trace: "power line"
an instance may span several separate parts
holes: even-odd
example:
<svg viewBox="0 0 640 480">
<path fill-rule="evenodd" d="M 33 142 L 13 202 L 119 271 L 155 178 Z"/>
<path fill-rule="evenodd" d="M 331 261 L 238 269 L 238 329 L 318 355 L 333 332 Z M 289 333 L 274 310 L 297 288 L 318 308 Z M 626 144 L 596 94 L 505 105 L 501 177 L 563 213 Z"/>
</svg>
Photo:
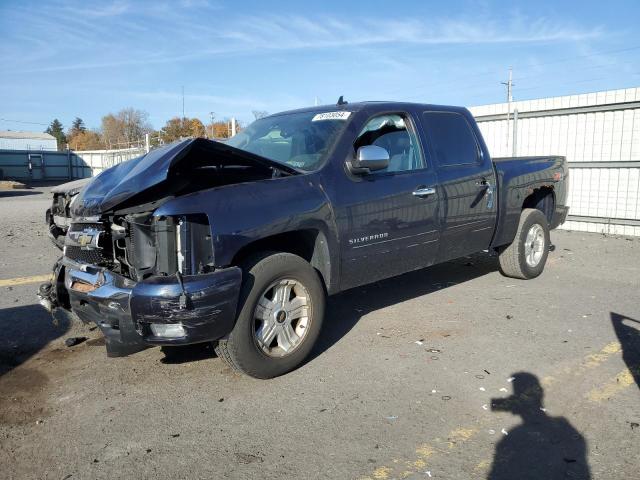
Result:
<svg viewBox="0 0 640 480">
<path fill-rule="evenodd" d="M 4 118 L 0 118 L 0 121 L 10 122 L 12 123 L 29 124 L 38 125 L 49 126 L 49 124 L 41 123 L 37 122 L 33 122 L 16 120 L 8 119 Z"/>
<path fill-rule="evenodd" d="M 594 52 L 589 54 L 581 55 L 576 55 L 537 64 L 538 67 L 549 65 L 568 62 L 573 60 L 608 54 L 613 54 L 637 50 L 640 50 L 640 45 L 621 49 Z M 441 81 L 443 82 L 428 83 L 422 84 L 410 90 L 418 92 L 431 88 L 444 85 L 450 86 L 460 83 L 453 81 Z M 470 76 L 465 74 L 464 82 L 472 81 L 482 77 L 499 74 L 501 72 L 494 70 L 489 70 Z M 407 91 L 406 88 L 389 92 L 390 96 L 398 93 L 403 93 Z M 419 97 L 422 95 L 418 93 L 403 98 L 410 99 Z M 520 80 L 524 78 L 530 78 L 531 76 L 516 78 L 516 80 Z M 515 66 L 518 67 L 517 63 Z"/>
<path fill-rule="evenodd" d="M 633 46 L 635 47 L 630 47 L 622 49 L 613 50 L 596 52 L 590 54 L 574 56 L 554 60 L 538 64 L 538 66 L 542 66 L 569 61 L 582 58 L 587 58 L 600 55 L 617 53 L 635 50 L 639 50 L 640 46 Z"/>
</svg>

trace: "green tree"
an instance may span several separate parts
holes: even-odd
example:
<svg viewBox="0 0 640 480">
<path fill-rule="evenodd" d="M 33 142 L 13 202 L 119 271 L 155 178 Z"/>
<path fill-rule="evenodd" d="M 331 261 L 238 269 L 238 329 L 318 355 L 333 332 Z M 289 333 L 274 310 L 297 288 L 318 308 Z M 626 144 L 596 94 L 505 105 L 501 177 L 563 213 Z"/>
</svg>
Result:
<svg viewBox="0 0 640 480">
<path fill-rule="evenodd" d="M 77 116 L 72 123 L 71 127 L 67 133 L 67 142 L 71 149 L 78 150 L 82 150 L 87 148 L 79 148 L 78 145 L 87 143 L 90 137 L 92 139 L 88 142 L 92 144 L 95 143 L 93 136 L 90 135 L 88 136 L 84 134 L 88 131 L 87 130 L 82 119 Z"/>
<path fill-rule="evenodd" d="M 83 121 L 80 117 L 76 117 L 72 123 L 71 130 L 70 128 L 69 136 L 73 136 L 74 134 L 78 134 L 86 131 L 86 127 Z"/>
<path fill-rule="evenodd" d="M 44 132 L 51 135 L 56 138 L 57 142 L 57 147 L 60 152 L 66 148 L 67 140 L 62 123 L 56 118 L 52 121 L 50 125 Z"/>
</svg>

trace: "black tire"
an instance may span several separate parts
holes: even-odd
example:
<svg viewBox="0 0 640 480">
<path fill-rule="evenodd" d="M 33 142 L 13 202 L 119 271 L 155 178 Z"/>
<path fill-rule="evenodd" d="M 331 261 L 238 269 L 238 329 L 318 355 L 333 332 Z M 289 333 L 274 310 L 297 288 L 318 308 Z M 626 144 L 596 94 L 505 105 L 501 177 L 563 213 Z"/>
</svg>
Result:
<svg viewBox="0 0 640 480">
<path fill-rule="evenodd" d="M 216 348 L 217 355 L 225 360 L 232 368 L 255 378 L 266 379 L 280 376 L 298 367 L 310 353 L 320 333 L 324 314 L 325 302 L 325 292 L 318 274 L 310 264 L 300 257 L 289 253 L 281 253 L 267 252 L 248 260 L 243 267 L 243 281 L 240 294 L 236 323 L 228 338 L 220 340 Z M 255 313 L 258 302 L 270 285 L 284 279 L 291 279 L 301 284 L 308 293 L 308 315 L 309 321 L 298 345 L 289 353 L 280 357 L 270 356 L 261 349 L 255 337 L 256 326 Z"/>
<path fill-rule="evenodd" d="M 510 245 L 503 247 L 499 252 L 499 260 L 500 270 L 503 275 L 514 278 L 523 279 L 531 279 L 540 275 L 544 269 L 548 255 L 550 243 L 550 237 L 548 223 L 546 218 L 542 212 L 536 209 L 524 209 L 521 214 L 517 232 L 513 241 Z M 527 235 L 534 229 L 536 225 L 540 227 L 544 242 L 539 260 L 533 265 L 527 261 L 526 251 L 527 249 Z"/>
</svg>

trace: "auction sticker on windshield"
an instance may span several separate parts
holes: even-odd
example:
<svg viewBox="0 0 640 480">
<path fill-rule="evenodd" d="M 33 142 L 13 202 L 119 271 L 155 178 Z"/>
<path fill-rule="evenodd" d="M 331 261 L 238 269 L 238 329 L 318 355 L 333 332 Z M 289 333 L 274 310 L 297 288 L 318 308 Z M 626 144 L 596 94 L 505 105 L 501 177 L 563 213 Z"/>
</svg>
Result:
<svg viewBox="0 0 640 480">
<path fill-rule="evenodd" d="M 316 114 L 312 119 L 313 122 L 317 121 L 328 120 L 346 120 L 350 116 L 351 112 L 347 111 L 337 111 L 335 112 L 328 112 Z"/>
</svg>

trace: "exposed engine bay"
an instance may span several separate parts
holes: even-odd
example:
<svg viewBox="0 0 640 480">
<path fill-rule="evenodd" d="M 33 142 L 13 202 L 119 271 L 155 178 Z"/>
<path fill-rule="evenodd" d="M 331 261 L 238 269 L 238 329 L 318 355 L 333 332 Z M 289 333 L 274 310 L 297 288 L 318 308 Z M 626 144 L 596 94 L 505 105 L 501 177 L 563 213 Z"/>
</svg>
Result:
<svg viewBox="0 0 640 480">
<path fill-rule="evenodd" d="M 137 282 L 154 275 L 164 276 L 205 274 L 214 270 L 214 256 L 210 221 L 205 214 L 166 216 L 155 216 L 154 211 L 167 201 L 179 196 L 232 184 L 251 182 L 295 174 L 295 169 L 219 143 L 200 138 L 162 149 L 122 164 L 102 173 L 87 186 L 73 203 L 71 213 L 73 217 L 65 239 L 64 256 L 76 262 L 105 268 Z"/>
<path fill-rule="evenodd" d="M 109 215 L 96 222 L 88 223 L 72 223 L 68 232 L 64 249 L 65 256 L 79 263 L 104 267 L 137 282 L 154 275 L 173 275 L 177 272 L 184 275 L 206 274 L 214 267 L 210 225 L 205 215 L 172 217 L 154 217 L 151 212 L 120 215 Z"/>
</svg>

